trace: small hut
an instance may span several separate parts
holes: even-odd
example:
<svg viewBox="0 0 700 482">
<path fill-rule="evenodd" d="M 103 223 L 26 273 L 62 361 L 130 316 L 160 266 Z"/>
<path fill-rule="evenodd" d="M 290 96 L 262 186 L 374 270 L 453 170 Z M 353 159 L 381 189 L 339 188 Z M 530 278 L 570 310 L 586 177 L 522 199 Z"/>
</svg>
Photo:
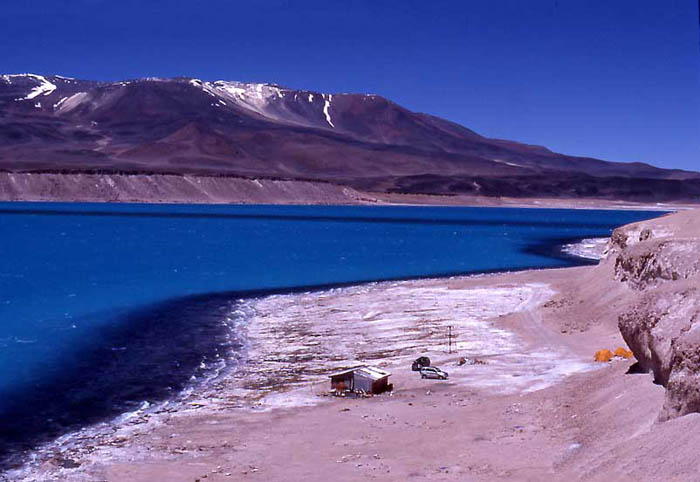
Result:
<svg viewBox="0 0 700 482">
<path fill-rule="evenodd" d="M 376 367 L 365 365 L 355 367 L 351 368 L 329 375 L 331 379 L 331 389 L 337 392 L 346 392 L 379 394 L 394 388 L 387 382 L 391 373 Z"/>
</svg>

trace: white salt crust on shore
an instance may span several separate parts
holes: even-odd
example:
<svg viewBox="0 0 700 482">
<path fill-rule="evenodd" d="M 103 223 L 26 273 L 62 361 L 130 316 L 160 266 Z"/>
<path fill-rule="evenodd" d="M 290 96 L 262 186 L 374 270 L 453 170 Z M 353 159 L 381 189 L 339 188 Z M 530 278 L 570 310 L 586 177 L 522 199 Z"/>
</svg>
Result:
<svg viewBox="0 0 700 482">
<path fill-rule="evenodd" d="M 567 244 L 562 247 L 562 251 L 572 256 L 593 260 L 601 260 L 604 256 L 608 244 L 609 238 L 587 238 L 575 243 Z"/>
<path fill-rule="evenodd" d="M 254 303 L 256 314 L 249 325 L 249 336 L 252 342 L 250 361 L 239 372 L 253 390 L 286 391 L 318 382 L 325 391 L 328 373 L 338 368 L 369 362 L 393 370 L 405 370 L 418 355 L 429 355 L 433 360 L 453 365 L 461 357 L 482 359 L 486 364 L 449 367 L 452 382 L 504 393 L 535 390 L 547 387 L 569 374 L 589 369 L 591 365 L 549 346 L 530 348 L 514 333 L 495 327 L 491 320 L 507 314 L 537 308 L 555 293 L 545 284 L 512 285 L 489 288 L 452 288 L 443 283 L 428 280 L 373 284 L 309 294 L 272 296 Z M 258 401 L 259 408 L 271 408 L 277 406 L 278 397 L 266 397 Z M 447 334 L 450 325 L 454 334 L 452 355 L 448 355 Z M 301 403 L 309 392 L 308 388 L 299 393 Z M 290 393 L 284 399 L 285 404 L 295 402 Z"/>
<path fill-rule="evenodd" d="M 451 374 L 449 382 L 493 393 L 525 393 L 545 388 L 572 374 L 592 369 L 593 365 L 571 356 L 563 347 L 550 346 L 543 340 L 533 347 L 514 333 L 495 326 L 494 320 L 511 313 L 533 311 L 547 301 L 555 292 L 545 283 L 507 284 L 481 288 L 460 287 L 448 278 L 397 282 L 381 282 L 309 293 L 271 296 L 244 302 L 230 318 L 240 320 L 231 326 L 246 332 L 249 348 L 239 368 L 228 372 L 182 396 L 178 403 L 169 402 L 124 416 L 97 429 L 87 428 L 40 448 L 27 468 L 6 474 L 13 481 L 49 481 L 64 473 L 72 481 L 93 481 L 99 467 L 109 460 L 144 460 L 152 456 L 150 445 L 140 443 L 141 436 L 166 423 L 169 418 L 244 410 L 260 411 L 316 404 L 327 400 L 328 374 L 336 369 L 363 363 L 379 365 L 392 371 L 396 389 L 400 390 L 402 377 L 418 377 L 410 369 L 411 360 L 425 354 Z M 59 469 L 48 461 L 57 458 L 73 460 L 82 464 L 76 469 Z M 460 357 L 479 359 L 485 364 L 456 366 Z M 456 336 L 452 354 L 448 353 L 447 339 L 448 325 Z"/>
</svg>

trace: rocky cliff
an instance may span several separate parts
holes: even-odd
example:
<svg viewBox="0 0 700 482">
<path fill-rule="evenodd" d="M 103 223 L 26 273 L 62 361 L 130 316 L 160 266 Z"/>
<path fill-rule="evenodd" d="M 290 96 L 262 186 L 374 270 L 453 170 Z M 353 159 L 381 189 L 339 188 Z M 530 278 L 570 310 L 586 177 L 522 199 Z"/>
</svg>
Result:
<svg viewBox="0 0 700 482">
<path fill-rule="evenodd" d="M 611 270 L 616 281 L 626 286 L 627 306 L 618 317 L 618 324 L 621 334 L 634 353 L 640 369 L 653 372 L 655 381 L 667 388 L 665 402 L 659 418 L 665 420 L 693 412 L 700 412 L 700 211 L 689 211 L 620 228 L 612 236 L 607 259 L 601 266 L 602 270 Z"/>
</svg>

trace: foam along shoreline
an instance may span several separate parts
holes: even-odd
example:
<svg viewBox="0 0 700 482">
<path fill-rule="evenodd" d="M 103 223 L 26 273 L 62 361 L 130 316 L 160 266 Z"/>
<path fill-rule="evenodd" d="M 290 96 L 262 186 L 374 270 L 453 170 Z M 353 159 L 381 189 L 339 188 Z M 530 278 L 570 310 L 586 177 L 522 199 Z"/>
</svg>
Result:
<svg viewBox="0 0 700 482">
<path fill-rule="evenodd" d="M 449 384 L 469 388 L 491 395 L 508 395 L 529 393 L 549 387 L 572 374 L 592 370 L 594 366 L 546 337 L 535 342 L 497 324 L 500 318 L 519 315 L 528 325 L 541 323 L 533 313 L 556 292 L 544 282 L 513 283 L 499 280 L 510 275 L 478 275 L 469 277 L 372 283 L 308 293 L 275 295 L 245 301 L 236 307 L 235 317 L 247 312 L 249 321 L 237 325 L 249 344 L 240 366 L 182 394 L 174 400 L 126 414 L 114 421 L 67 435 L 38 449 L 28 465 L 7 475 L 13 480 L 52 480 L 58 474 L 71 474 L 71 480 L 90 480 L 105 466 L 124 460 L 147 460 L 154 455 L 153 433 L 175 422 L 182 423 L 190 417 L 206 417 L 214 420 L 222 416 L 236 417 L 275 409 L 317 405 L 329 401 L 327 374 L 336 369 L 366 362 L 387 368 L 395 373 L 398 387 L 412 386 L 417 381 L 405 370 L 418 355 L 426 355 L 450 372 Z M 448 353 L 447 338 L 448 325 L 456 335 L 452 354 Z M 484 364 L 456 366 L 461 357 L 480 359 Z"/>
<path fill-rule="evenodd" d="M 563 253 L 575 257 L 598 261 L 603 258 L 610 238 L 606 237 L 604 238 L 586 238 L 574 243 L 564 244 L 561 249 Z"/>
<path fill-rule="evenodd" d="M 17 450 L 6 453 L 4 459 L 0 459 L 0 480 L 56 480 L 53 475 L 43 479 L 37 479 L 34 473 L 41 464 L 52 463 L 63 464 L 65 452 L 91 450 L 96 446 L 119 446 L 121 439 L 139 431 L 137 427 L 152 421 L 159 424 L 160 414 L 178 412 L 196 396 L 200 388 L 235 369 L 246 343 L 239 326 L 246 323 L 251 314 L 242 300 L 226 299 L 219 296 L 208 299 L 191 298 L 166 302 L 135 312 L 134 316 L 142 316 L 150 321 L 149 330 L 140 329 L 138 335 L 130 331 L 120 338 L 120 346 L 132 341 L 129 352 L 132 359 L 143 361 L 145 365 L 135 365 L 122 361 L 120 370 L 104 370 L 104 358 L 99 356 L 90 360 L 96 367 L 81 382 L 96 394 L 86 400 L 77 385 L 78 373 L 70 373 L 74 384 L 59 383 L 43 390 L 43 396 L 48 396 L 49 390 L 64 391 L 65 403 L 47 408 L 26 404 L 35 411 L 31 420 L 23 420 L 24 413 L 16 415 L 33 438 L 16 441 Z M 71 420 L 63 429 L 45 433 L 41 432 L 42 425 L 70 411 L 88 411 L 92 400 L 112 402 L 80 419 Z M 146 399 L 132 399 L 132 391 L 147 382 L 151 382 L 150 389 L 142 389 L 139 394 Z M 112 350 L 111 342 L 95 351 L 99 353 Z M 108 386 L 93 386 L 95 377 Z M 7 470 L 7 466 L 16 467 L 20 462 L 24 464 L 17 470 Z M 173 345 L 173 351 L 154 344 Z M 176 374 L 172 363 L 183 370 Z M 148 356 L 157 358 L 149 366 Z M 163 369 L 154 372 L 153 364 Z M 143 337 L 137 342 L 132 339 L 136 336 Z"/>
</svg>

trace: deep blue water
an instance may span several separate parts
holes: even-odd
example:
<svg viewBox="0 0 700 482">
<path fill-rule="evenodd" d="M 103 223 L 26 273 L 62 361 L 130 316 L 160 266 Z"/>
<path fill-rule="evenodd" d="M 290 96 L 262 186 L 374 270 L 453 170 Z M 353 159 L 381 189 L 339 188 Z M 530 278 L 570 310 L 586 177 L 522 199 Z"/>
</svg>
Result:
<svg viewBox="0 0 700 482">
<path fill-rule="evenodd" d="M 493 208 L 270 206 L 141 205 L 28 203 L 0 203 L 0 456 L 7 447 L 26 447 L 78 425 L 110 416 L 144 400 L 160 400 L 183 388 L 202 362 L 224 353 L 230 343 L 221 321 L 245 291 L 280 290 L 376 280 L 530 268 L 568 266 L 581 262 L 558 255 L 551 247 L 566 240 L 607 235 L 617 226 L 656 216 L 659 212 Z"/>
</svg>

